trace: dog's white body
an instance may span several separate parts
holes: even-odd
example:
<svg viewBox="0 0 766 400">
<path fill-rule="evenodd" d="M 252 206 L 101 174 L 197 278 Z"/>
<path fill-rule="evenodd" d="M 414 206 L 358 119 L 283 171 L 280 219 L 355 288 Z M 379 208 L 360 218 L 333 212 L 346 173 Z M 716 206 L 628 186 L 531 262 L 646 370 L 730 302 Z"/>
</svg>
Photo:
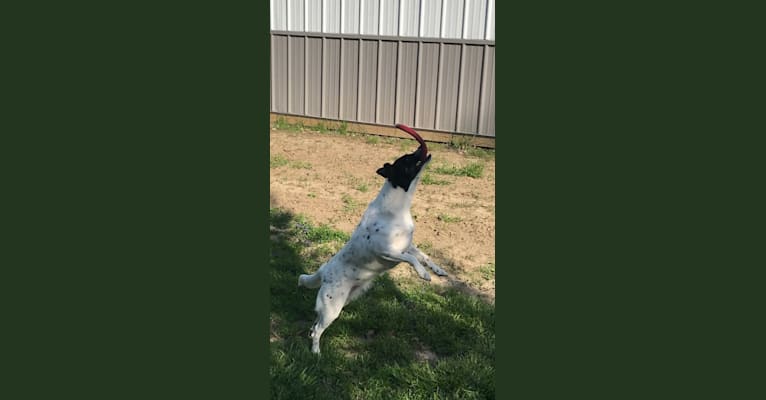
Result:
<svg viewBox="0 0 766 400">
<path fill-rule="evenodd" d="M 371 284 L 375 277 L 402 262 L 410 263 L 422 279 L 430 281 L 430 276 L 423 264 L 427 265 L 438 275 L 448 275 L 445 271 L 434 263 L 412 243 L 414 225 L 410 209 L 415 190 L 424 169 L 425 165 L 412 181 L 407 191 L 400 187 L 396 187 L 386 180 L 380 192 L 367 208 L 360 223 L 344 247 L 314 274 L 299 276 L 299 285 L 311 288 L 320 287 L 316 301 L 317 320 L 311 330 L 313 353 L 320 353 L 319 341 L 323 332 L 339 315 L 344 306 L 362 294 Z"/>
</svg>

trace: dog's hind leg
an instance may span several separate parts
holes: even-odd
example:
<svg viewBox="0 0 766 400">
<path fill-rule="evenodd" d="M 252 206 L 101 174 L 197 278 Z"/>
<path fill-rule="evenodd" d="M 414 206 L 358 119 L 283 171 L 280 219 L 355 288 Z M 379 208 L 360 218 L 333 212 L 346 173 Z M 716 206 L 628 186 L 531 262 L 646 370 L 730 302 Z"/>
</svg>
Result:
<svg viewBox="0 0 766 400">
<path fill-rule="evenodd" d="M 447 272 L 432 261 L 429 256 L 424 253 L 413 244 L 411 244 L 407 251 L 407 253 L 411 254 L 417 258 L 420 262 L 426 265 L 433 270 L 436 274 L 440 276 L 444 276 L 448 275 Z"/>
<path fill-rule="evenodd" d="M 340 314 L 348 296 L 348 293 L 339 293 L 334 289 L 325 289 L 328 287 L 323 285 L 318 294 L 316 302 L 316 311 L 318 315 L 317 320 L 311 330 L 310 336 L 312 339 L 312 352 L 316 354 L 320 354 L 320 339 L 322 334 L 333 321 L 337 319 Z"/>
<path fill-rule="evenodd" d="M 411 265 L 416 271 L 421 278 L 427 281 L 432 280 L 429 274 L 417 258 L 413 255 L 409 253 L 405 252 L 398 254 L 379 254 L 382 258 L 390 261 L 399 262 L 405 262 Z"/>
</svg>

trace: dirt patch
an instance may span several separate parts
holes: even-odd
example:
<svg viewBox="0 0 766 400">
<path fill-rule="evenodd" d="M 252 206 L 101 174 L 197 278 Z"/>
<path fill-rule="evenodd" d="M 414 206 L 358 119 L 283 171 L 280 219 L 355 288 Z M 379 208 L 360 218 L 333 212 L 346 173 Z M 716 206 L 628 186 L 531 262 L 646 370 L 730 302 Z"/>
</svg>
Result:
<svg viewBox="0 0 766 400">
<path fill-rule="evenodd" d="M 430 179 L 420 183 L 413 203 L 412 212 L 416 225 L 414 236 L 415 244 L 451 275 L 444 278 L 432 274 L 432 284 L 450 285 L 494 303 L 495 289 L 495 162 L 494 157 L 471 156 L 443 145 L 429 144 L 432 160 L 426 172 Z M 364 135 L 356 136 L 301 130 L 272 130 L 270 137 L 270 190 L 271 206 L 307 216 L 316 223 L 328 225 L 350 234 L 358 223 L 363 212 L 379 191 L 384 179 L 374 172 L 384 164 L 416 149 L 418 144 L 413 140 L 385 138 Z M 413 269 L 400 266 L 389 272 L 395 278 L 418 279 Z M 481 171 L 478 177 L 460 176 L 453 171 L 471 165 L 478 166 Z"/>
</svg>

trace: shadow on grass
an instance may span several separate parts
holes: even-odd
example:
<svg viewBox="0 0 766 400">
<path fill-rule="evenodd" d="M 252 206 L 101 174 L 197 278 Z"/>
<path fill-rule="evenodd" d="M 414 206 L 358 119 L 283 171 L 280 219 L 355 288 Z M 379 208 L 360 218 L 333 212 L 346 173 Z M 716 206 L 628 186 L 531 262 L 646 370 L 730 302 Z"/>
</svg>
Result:
<svg viewBox="0 0 766 400">
<path fill-rule="evenodd" d="M 322 226 L 314 226 L 304 218 L 273 208 L 271 212 L 271 358 L 270 369 L 272 399 L 494 399 L 494 307 L 474 297 L 452 290 L 438 292 L 426 282 L 395 282 L 387 275 L 381 275 L 366 294 L 346 307 L 339 318 L 326 330 L 322 338 L 322 354 L 320 358 L 310 352 L 309 329 L 315 318 L 314 306 L 317 290 L 297 287 L 299 274 L 313 272 L 332 255 L 330 251 L 343 245 L 349 236 Z"/>
</svg>

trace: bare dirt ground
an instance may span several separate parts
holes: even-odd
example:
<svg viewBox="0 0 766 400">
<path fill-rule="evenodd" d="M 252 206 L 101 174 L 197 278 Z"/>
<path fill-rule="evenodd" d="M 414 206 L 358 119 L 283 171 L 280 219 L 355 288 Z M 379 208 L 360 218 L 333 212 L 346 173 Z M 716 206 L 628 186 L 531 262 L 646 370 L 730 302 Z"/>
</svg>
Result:
<svg viewBox="0 0 766 400">
<path fill-rule="evenodd" d="M 493 152 L 480 154 L 460 151 L 448 146 L 428 143 L 433 158 L 426 172 L 430 179 L 419 183 L 411 211 L 416 225 L 414 242 L 449 273 L 449 277 L 439 277 L 433 274 L 431 284 L 452 286 L 493 303 L 495 295 L 495 161 Z M 343 135 L 336 133 L 322 133 L 302 128 L 280 130 L 272 128 L 270 138 L 270 188 L 271 206 L 307 216 L 315 223 L 328 225 L 350 234 L 356 226 L 368 204 L 375 198 L 384 180 L 374 172 L 386 162 L 392 162 L 401 155 L 414 151 L 417 147 L 417 141 L 365 135 Z M 484 165 L 481 177 L 457 176 L 446 173 L 437 173 L 439 167 L 462 167 L 472 163 Z M 411 267 L 401 264 L 389 273 L 394 277 L 404 279 L 419 279 Z"/>
</svg>

